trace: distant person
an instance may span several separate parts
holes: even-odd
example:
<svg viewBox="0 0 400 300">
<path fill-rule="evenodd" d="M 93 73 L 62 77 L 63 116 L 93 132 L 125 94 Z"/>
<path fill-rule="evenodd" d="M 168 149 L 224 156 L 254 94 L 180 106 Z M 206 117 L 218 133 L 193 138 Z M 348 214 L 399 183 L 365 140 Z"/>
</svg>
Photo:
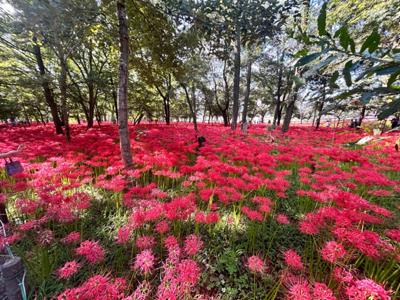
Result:
<svg viewBox="0 0 400 300">
<path fill-rule="evenodd" d="M 331 120 L 328 120 L 327 123 L 327 125 L 326 125 L 328 128 L 331 127 Z"/>
<path fill-rule="evenodd" d="M 11 163 L 6 161 L 7 158 L 11 160 L 12 157 L 15 156 L 21 152 L 23 148 L 23 145 L 19 145 L 17 149 L 6 152 L 0 153 L 0 158 L 3 158 L 6 162 L 6 169 L 8 175 L 11 175 L 9 174 L 8 174 L 10 170 L 7 167 L 7 165 L 11 165 L 9 164 Z M 4 203 L 0 203 L 0 220 L 4 223 L 2 224 L 6 224 L 9 222 L 8 219 L 6 211 L 6 207 Z M 15 167 L 19 168 L 16 173 L 20 173 L 18 172 L 22 170 L 22 167 L 19 162 L 10 162 L 13 164 L 13 167 Z"/>
<path fill-rule="evenodd" d="M 12 150 L 7 152 L 0 153 L 0 158 L 4 158 L 4 159 L 13 157 L 14 156 L 18 154 L 22 151 L 23 147 L 23 145 L 19 145 L 17 149 L 16 150 Z"/>
<path fill-rule="evenodd" d="M 393 129 L 399 126 L 400 124 L 399 116 L 397 116 L 391 120 L 391 128 Z"/>
</svg>

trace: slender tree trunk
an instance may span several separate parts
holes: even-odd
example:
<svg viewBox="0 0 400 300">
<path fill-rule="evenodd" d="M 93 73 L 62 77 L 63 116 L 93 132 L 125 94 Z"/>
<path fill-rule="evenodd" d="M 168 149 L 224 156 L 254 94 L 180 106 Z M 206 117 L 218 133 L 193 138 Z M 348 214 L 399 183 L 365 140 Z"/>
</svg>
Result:
<svg viewBox="0 0 400 300">
<path fill-rule="evenodd" d="M 316 124 L 315 125 L 316 129 L 319 129 L 322 116 L 323 106 L 324 108 L 324 103 L 322 100 L 319 104 L 318 102 L 318 116 L 316 120 Z"/>
<path fill-rule="evenodd" d="M 273 121 L 273 124 L 274 126 L 279 125 L 278 119 L 280 121 L 281 98 L 281 92 L 282 84 L 283 68 L 281 67 L 279 68 L 278 77 L 277 92 L 276 96 L 275 109 Z"/>
<path fill-rule="evenodd" d="M 58 113 L 57 105 L 54 99 L 52 91 L 48 80 L 45 76 L 46 73 L 44 63 L 42 57 L 40 46 L 37 43 L 36 37 L 33 37 L 34 46 L 33 47 L 34 53 L 41 77 L 41 84 L 43 89 L 46 102 L 49 106 L 57 134 L 63 134 L 62 123 Z"/>
<path fill-rule="evenodd" d="M 115 90 L 113 90 L 112 95 L 113 93 L 114 111 L 116 120 L 118 120 L 118 106 L 117 101 L 118 97 L 117 99 L 117 94 Z"/>
<path fill-rule="evenodd" d="M 89 117 L 87 125 L 87 128 L 92 128 L 94 123 L 95 110 L 97 102 L 97 92 L 95 92 L 95 88 L 93 83 L 93 79 L 89 77 L 91 75 L 93 68 L 93 57 L 92 46 L 90 43 L 89 52 L 89 71 L 88 78 L 87 79 L 89 103 Z M 98 117 L 97 120 L 98 122 Z"/>
<path fill-rule="evenodd" d="M 320 125 L 321 119 L 323 114 L 323 110 L 326 98 L 326 85 L 327 83 L 325 79 L 323 83 L 322 96 L 322 100 L 319 105 L 318 108 L 318 116 L 316 125 L 316 129 L 318 129 Z"/>
<path fill-rule="evenodd" d="M 366 105 L 363 105 L 360 113 L 359 122 L 359 126 L 361 126 L 362 122 L 365 117 L 366 109 Z"/>
<path fill-rule="evenodd" d="M 62 115 L 62 119 L 64 126 L 66 141 L 70 142 L 71 138 L 70 134 L 69 119 L 68 109 L 67 98 L 67 61 L 62 49 L 60 49 L 60 68 L 61 66 L 59 82 L 60 89 L 61 103 Z"/>
<path fill-rule="evenodd" d="M 275 112 L 274 114 L 273 125 L 279 125 L 281 116 L 281 97 L 282 79 L 282 68 L 280 68 L 279 71 L 278 78 L 278 82 L 276 100 Z"/>
<path fill-rule="evenodd" d="M 36 108 L 38 112 L 40 118 L 41 124 L 42 122 L 44 126 L 46 124 L 44 118 L 43 113 L 41 111 L 39 106 L 36 106 Z"/>
<path fill-rule="evenodd" d="M 113 99 L 114 109 L 116 120 L 118 120 L 118 107 L 117 100 L 118 102 L 117 94 L 112 77 L 110 77 L 110 81 L 112 88 L 112 95 Z"/>
<path fill-rule="evenodd" d="M 87 128 L 92 128 L 94 124 L 94 119 L 96 102 L 94 92 L 94 88 L 92 84 L 89 84 L 88 86 L 89 102 L 89 106 L 87 124 Z"/>
<path fill-rule="evenodd" d="M 196 94 L 196 90 L 194 85 L 193 83 L 191 88 L 192 100 L 192 115 L 194 127 L 194 129 L 197 133 L 198 130 L 197 117 L 197 107 Z"/>
<path fill-rule="evenodd" d="M 98 108 L 98 106 L 95 110 L 96 121 L 100 127 L 101 121 L 102 123 L 101 112 Z"/>
<path fill-rule="evenodd" d="M 242 116 L 242 131 L 246 131 L 247 125 L 247 117 L 248 107 L 250 94 L 251 76 L 252 62 L 250 59 L 247 66 L 246 83 L 246 93 L 244 99 L 243 109 Z"/>
<path fill-rule="evenodd" d="M 297 86 L 295 86 L 293 94 L 293 97 L 289 103 L 288 103 L 284 119 L 284 122 L 282 126 L 282 132 L 284 132 L 288 131 L 292 117 L 294 111 L 295 105 L 296 99 L 297 101 L 299 87 Z"/>
<path fill-rule="evenodd" d="M 317 112 L 317 106 L 319 105 L 314 105 L 313 111 L 313 115 L 312 126 L 316 125 L 315 124 Z"/>
<path fill-rule="evenodd" d="M 157 85 L 155 85 L 156 88 L 159 94 L 162 98 L 163 99 L 164 115 L 165 121 L 167 125 L 170 125 L 170 119 L 171 121 L 170 112 L 170 98 L 172 87 L 171 79 L 171 75 L 169 74 L 167 79 L 166 81 L 167 91 L 165 95 L 163 93 Z"/>
<path fill-rule="evenodd" d="M 239 111 L 239 102 L 240 80 L 241 54 L 241 49 L 240 22 L 240 18 L 239 13 L 240 15 L 241 0 L 236 0 L 239 7 L 236 13 L 235 20 L 235 42 L 234 65 L 234 72 L 233 95 L 233 109 L 232 114 L 231 129 L 234 130 L 237 128 L 237 123 Z"/>
<path fill-rule="evenodd" d="M 163 98 L 163 102 L 164 108 L 165 119 L 166 125 L 170 125 L 170 100 L 168 95 L 167 97 Z"/>
<path fill-rule="evenodd" d="M 195 97 L 193 89 L 194 89 L 194 86 L 192 86 L 192 99 L 190 99 L 189 93 L 186 84 L 182 83 L 181 82 L 181 87 L 182 87 L 185 93 L 186 98 L 191 116 L 193 119 L 194 130 L 197 132 L 198 130 L 197 122 L 197 118 L 195 110 Z"/>
<path fill-rule="evenodd" d="M 224 106 L 223 106 L 219 103 L 218 96 L 217 84 L 214 78 L 214 94 L 216 103 L 219 110 L 223 119 L 224 124 L 224 128 L 225 127 L 229 126 L 229 117 L 228 113 L 230 102 L 230 96 L 229 85 L 228 80 L 226 74 L 226 61 L 224 61 L 223 75 L 224 85 L 225 86 L 224 91 Z"/>
<path fill-rule="evenodd" d="M 278 113 L 277 122 L 277 126 L 280 126 L 282 116 L 282 112 L 284 107 L 282 104 L 282 103 L 281 101 L 280 106 Z"/>
<path fill-rule="evenodd" d="M 119 69 L 119 81 L 118 104 L 118 119 L 120 143 L 121 155 L 125 168 L 131 168 L 133 164 L 128 124 L 128 101 L 127 97 L 128 87 L 128 76 L 129 68 L 128 70 L 129 54 L 129 42 L 128 29 L 125 6 L 125 0 L 119 0 L 117 3 L 117 12 L 119 23 L 120 54 Z"/>
</svg>

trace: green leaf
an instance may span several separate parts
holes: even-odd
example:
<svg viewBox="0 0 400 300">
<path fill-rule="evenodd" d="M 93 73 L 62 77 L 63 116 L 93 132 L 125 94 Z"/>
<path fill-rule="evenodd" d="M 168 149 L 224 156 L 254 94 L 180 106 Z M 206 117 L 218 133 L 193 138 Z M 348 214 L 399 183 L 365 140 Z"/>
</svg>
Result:
<svg viewBox="0 0 400 300">
<path fill-rule="evenodd" d="M 364 42 L 360 50 L 360 53 L 363 53 L 367 48 L 369 52 L 369 53 L 373 53 L 378 47 L 380 42 L 380 36 L 376 29 L 367 37 L 367 38 Z"/>
<path fill-rule="evenodd" d="M 335 98 L 339 100 L 341 99 L 345 99 L 353 95 L 358 94 L 364 91 L 360 88 L 355 88 L 351 90 L 343 93 L 335 97 Z"/>
<path fill-rule="evenodd" d="M 317 64 L 313 68 L 314 71 L 316 71 L 320 70 L 324 68 L 330 64 L 337 59 L 337 57 L 336 55 L 332 55 L 323 60 Z"/>
<path fill-rule="evenodd" d="M 362 79 L 366 76 L 371 76 L 374 74 L 381 76 L 384 75 L 391 75 L 396 72 L 400 71 L 400 65 L 399 65 L 395 63 L 391 62 L 389 63 L 383 64 L 372 67 L 367 69 L 359 75 L 356 79 L 356 81 L 358 81 Z"/>
<path fill-rule="evenodd" d="M 330 79 L 329 84 L 331 88 L 336 88 L 340 87 L 336 84 L 336 82 L 339 76 L 339 72 L 337 71 L 335 71 L 332 75 L 332 77 Z"/>
<path fill-rule="evenodd" d="M 293 80 L 294 82 L 296 87 L 300 87 L 304 85 L 304 80 L 301 78 L 295 75 L 293 76 Z"/>
<path fill-rule="evenodd" d="M 341 32 L 343 29 L 343 27 L 340 27 L 334 34 L 334 38 L 336 38 L 340 36 Z"/>
<path fill-rule="evenodd" d="M 350 37 L 349 32 L 347 26 L 343 26 L 337 30 L 334 35 L 335 38 L 339 37 L 339 41 L 341 46 L 347 51 L 348 51 L 349 46 L 352 53 L 355 53 L 355 44 L 354 40 Z"/>
<path fill-rule="evenodd" d="M 370 100 L 374 95 L 374 93 L 372 92 L 363 92 L 361 95 L 361 100 L 364 104 L 368 104 Z"/>
<path fill-rule="evenodd" d="M 322 6 L 320 13 L 318 17 L 318 28 L 319 34 L 320 36 L 327 35 L 326 28 L 326 14 L 327 2 L 325 2 Z"/>
<path fill-rule="evenodd" d="M 355 43 L 353 39 L 350 38 L 350 42 L 349 40 L 350 45 L 350 49 L 352 53 L 355 53 L 356 51 L 355 47 Z"/>
<path fill-rule="evenodd" d="M 387 83 L 387 87 L 391 87 L 394 82 L 396 81 L 400 74 L 400 70 L 392 74 L 389 78 Z"/>
<path fill-rule="evenodd" d="M 340 45 L 347 51 L 351 40 L 350 35 L 349 35 L 347 27 L 343 26 L 341 31 L 340 33 L 339 42 L 340 40 Z"/>
<path fill-rule="evenodd" d="M 296 58 L 299 58 L 303 56 L 307 55 L 308 52 L 307 49 L 304 49 L 300 50 L 294 54 L 295 59 Z"/>
<path fill-rule="evenodd" d="M 390 75 L 399 71 L 400 71 L 400 65 L 386 64 L 388 65 L 382 66 L 375 71 L 376 74 L 381 76 L 384 75 Z"/>
<path fill-rule="evenodd" d="M 305 65 L 318 58 L 321 54 L 321 52 L 316 52 L 318 53 L 314 53 L 304 56 L 298 60 L 295 66 L 297 67 L 300 66 Z"/>
<path fill-rule="evenodd" d="M 347 86 L 350 87 L 352 84 L 352 80 L 350 70 L 353 65 L 352 60 L 346 62 L 345 66 L 343 70 L 343 75 Z"/>
<path fill-rule="evenodd" d="M 390 116 L 396 113 L 400 110 L 400 98 L 399 98 L 385 106 L 383 110 L 378 114 L 378 119 L 380 120 L 385 119 Z"/>
</svg>

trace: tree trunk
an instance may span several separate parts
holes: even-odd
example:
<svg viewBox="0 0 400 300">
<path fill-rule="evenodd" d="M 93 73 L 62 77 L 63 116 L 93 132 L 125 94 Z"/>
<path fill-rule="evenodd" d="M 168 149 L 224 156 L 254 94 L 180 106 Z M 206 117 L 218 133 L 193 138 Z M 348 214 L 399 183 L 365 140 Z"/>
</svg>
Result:
<svg viewBox="0 0 400 300">
<path fill-rule="evenodd" d="M 37 109 L 40 119 L 41 122 L 44 126 L 46 123 L 44 119 L 43 113 L 42 113 L 40 108 L 39 106 L 35 106 L 36 110 Z"/>
<path fill-rule="evenodd" d="M 181 83 L 181 87 L 182 87 L 185 93 L 186 98 L 189 108 L 191 116 L 193 119 L 194 130 L 197 132 L 198 130 L 197 122 L 197 118 L 195 108 L 195 95 L 194 86 L 192 86 L 192 99 L 190 99 L 189 93 L 187 87 L 184 83 Z"/>
<path fill-rule="evenodd" d="M 322 100 L 318 105 L 318 116 L 316 120 L 316 129 L 319 129 L 320 124 L 322 116 L 323 106 L 324 108 L 324 103 Z"/>
<path fill-rule="evenodd" d="M 284 132 L 288 131 L 293 113 L 295 107 L 295 103 L 297 99 L 298 87 L 295 87 L 293 96 L 292 100 L 288 103 L 284 119 L 284 122 L 282 128 L 282 132 Z"/>
<path fill-rule="evenodd" d="M 165 121 L 167 125 L 170 125 L 170 100 L 168 95 L 167 97 L 163 98 L 164 111 Z"/>
<path fill-rule="evenodd" d="M 94 86 L 93 79 L 89 77 L 91 75 L 93 67 L 93 58 L 92 45 L 90 45 L 89 50 L 89 72 L 88 76 L 87 80 L 89 103 L 89 109 L 88 113 L 89 119 L 88 118 L 87 128 L 91 128 L 93 127 L 95 111 L 96 106 L 97 102 L 97 90 L 95 93 L 95 88 Z M 99 121 L 97 117 L 96 116 L 97 121 Z"/>
<path fill-rule="evenodd" d="M 319 105 L 314 105 L 313 111 L 313 115 L 312 126 L 316 125 L 315 124 L 316 117 L 317 113 L 317 106 Z"/>
<path fill-rule="evenodd" d="M 110 77 L 110 81 L 112 88 L 112 93 L 114 108 L 116 120 L 118 120 L 118 113 L 117 94 L 113 81 L 112 77 Z"/>
<path fill-rule="evenodd" d="M 166 80 L 167 91 L 165 95 L 163 93 L 157 85 L 155 85 L 156 88 L 159 94 L 162 98 L 163 99 L 164 115 L 165 121 L 167 125 L 170 125 L 171 116 L 170 115 L 170 98 L 172 87 L 172 79 L 170 74 L 168 74 L 168 78 Z"/>
<path fill-rule="evenodd" d="M 360 113 L 359 121 L 359 125 L 360 127 L 365 116 L 366 110 L 366 105 L 363 105 L 363 106 Z"/>
<path fill-rule="evenodd" d="M 282 82 L 283 68 L 281 67 L 279 68 L 278 77 L 277 92 L 276 96 L 275 109 L 273 120 L 273 125 L 275 126 L 279 125 L 280 120 L 281 98 L 281 94 Z"/>
<path fill-rule="evenodd" d="M 94 89 L 93 84 L 88 84 L 89 103 L 88 117 L 87 122 L 87 128 L 92 128 L 94 124 L 94 119 L 96 102 L 95 97 Z"/>
<path fill-rule="evenodd" d="M 99 127 L 101 123 L 102 122 L 101 113 L 99 109 L 98 110 L 98 106 L 95 111 L 96 120 L 98 124 Z"/>
<path fill-rule="evenodd" d="M 134 121 L 134 125 L 136 125 L 140 124 L 141 121 L 144 116 L 144 113 L 140 113 L 140 114 Z"/>
<path fill-rule="evenodd" d="M 242 116 L 242 131 L 246 131 L 245 129 L 247 126 L 247 116 L 249 100 L 250 92 L 251 78 L 251 74 L 252 62 L 250 59 L 247 66 L 246 83 L 246 93 L 244 99 L 243 109 Z"/>
<path fill-rule="evenodd" d="M 55 127 L 56 131 L 56 134 L 63 134 L 63 131 L 60 118 L 58 112 L 57 104 L 54 99 L 52 91 L 50 87 L 48 79 L 45 76 L 45 69 L 44 64 L 41 53 L 40 47 L 37 43 L 36 37 L 33 37 L 34 46 L 33 47 L 34 53 L 41 77 L 41 84 L 43 89 L 46 102 L 49 106 Z"/>
<path fill-rule="evenodd" d="M 318 129 L 320 125 L 321 119 L 323 114 L 323 110 L 326 98 L 326 81 L 325 79 L 323 83 L 322 96 L 322 100 L 319 105 L 318 108 L 318 116 L 316 125 L 316 129 Z"/>
<path fill-rule="evenodd" d="M 234 74 L 233 97 L 233 109 L 232 114 L 231 129 L 234 130 L 237 128 L 237 123 L 239 111 L 239 103 L 240 81 L 240 77 L 241 55 L 241 49 L 240 22 L 239 13 L 240 15 L 241 0 L 237 0 L 238 7 L 235 18 L 235 42 L 234 65 Z"/>
<path fill-rule="evenodd" d="M 216 103 L 219 110 L 223 118 L 224 126 L 225 127 L 229 126 L 229 118 L 228 113 L 230 101 L 230 97 L 228 80 L 226 76 L 226 61 L 224 61 L 223 76 L 224 83 L 225 87 L 224 92 L 224 106 L 223 106 L 219 103 L 218 96 L 217 84 L 214 77 L 214 94 Z"/>
<path fill-rule="evenodd" d="M 59 81 L 61 99 L 62 119 L 64 127 L 66 140 L 68 143 L 71 140 L 69 122 L 68 108 L 67 101 L 67 63 L 66 58 L 64 54 L 62 49 L 60 49 L 60 68 L 61 66 Z"/>
<path fill-rule="evenodd" d="M 119 80 L 118 103 L 118 119 L 120 143 L 121 155 L 125 168 L 131 168 L 133 164 L 128 124 L 128 101 L 127 97 L 128 85 L 128 73 L 129 51 L 129 43 L 128 28 L 125 7 L 125 0 L 119 0 L 117 3 L 117 12 L 119 24 L 120 53 L 119 70 Z"/>
</svg>

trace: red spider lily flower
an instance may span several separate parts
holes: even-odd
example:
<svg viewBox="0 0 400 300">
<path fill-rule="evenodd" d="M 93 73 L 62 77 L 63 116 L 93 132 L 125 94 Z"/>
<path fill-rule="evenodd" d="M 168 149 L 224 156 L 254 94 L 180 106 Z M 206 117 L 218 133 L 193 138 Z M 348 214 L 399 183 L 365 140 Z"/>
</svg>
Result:
<svg viewBox="0 0 400 300">
<path fill-rule="evenodd" d="M 146 274 L 150 272 L 153 269 L 155 261 L 155 258 L 151 250 L 143 250 L 141 253 L 137 254 L 134 265 L 134 269 L 139 270 L 143 273 Z"/>
<path fill-rule="evenodd" d="M 176 238 L 173 236 L 172 235 L 168 236 L 164 241 L 164 244 L 167 249 L 173 248 L 179 246 L 178 242 Z"/>
<path fill-rule="evenodd" d="M 62 239 L 61 240 L 62 243 L 67 244 L 73 244 L 78 242 L 81 238 L 80 232 L 75 231 L 70 233 Z"/>
<path fill-rule="evenodd" d="M 152 236 L 141 236 L 137 238 L 135 242 L 136 247 L 142 250 L 144 249 L 148 249 L 153 247 L 156 243 L 155 238 Z"/>
<path fill-rule="evenodd" d="M 81 265 L 75 261 L 68 261 L 70 262 L 66 262 L 63 267 L 62 267 L 57 270 L 57 274 L 60 279 L 68 279 L 78 271 Z"/>
<path fill-rule="evenodd" d="M 49 230 L 50 229 L 46 229 L 38 232 L 37 240 L 39 244 L 43 246 L 50 245 L 54 240 L 54 236 L 53 231 Z"/>
<path fill-rule="evenodd" d="M 160 222 L 156 224 L 155 229 L 159 234 L 164 234 L 169 231 L 169 226 L 168 222 L 164 221 L 160 221 Z"/>
<path fill-rule="evenodd" d="M 131 234 L 131 230 L 129 226 L 122 226 L 122 227 L 118 229 L 116 243 L 119 244 L 125 244 L 130 240 Z"/>
<path fill-rule="evenodd" d="M 253 210 L 246 206 L 243 206 L 241 209 L 241 210 L 250 220 L 255 221 L 262 222 L 264 217 L 263 216 L 261 213 L 255 210 Z"/>
<path fill-rule="evenodd" d="M 151 283 L 145 280 L 139 284 L 133 293 L 133 294 L 124 299 L 128 300 L 130 299 L 135 300 L 144 300 L 148 299 L 149 295 L 151 292 Z"/>
<path fill-rule="evenodd" d="M 59 300 L 63 300 L 82 299 L 82 300 L 97 299 L 111 300 L 124 298 L 124 291 L 126 287 L 126 283 L 124 279 L 118 278 L 112 281 L 108 276 L 96 275 L 91 277 L 80 286 L 76 288 L 68 289 L 56 298 Z"/>
<path fill-rule="evenodd" d="M 83 256 L 92 264 L 94 264 L 103 261 L 105 253 L 104 250 L 97 241 L 86 240 L 86 241 L 81 242 L 80 246 L 76 249 L 76 253 Z"/>
<path fill-rule="evenodd" d="M 389 229 L 385 231 L 386 236 L 387 236 L 393 240 L 400 243 L 400 229 Z"/>
<path fill-rule="evenodd" d="M 285 251 L 284 254 L 285 263 L 290 267 L 295 270 L 303 270 L 304 268 L 303 264 L 300 257 L 295 250 L 291 249 Z"/>
<path fill-rule="evenodd" d="M 327 241 L 321 251 L 322 258 L 327 261 L 331 263 L 335 263 L 338 259 L 343 258 L 347 253 L 347 252 L 344 247 L 340 244 L 334 241 Z"/>
<path fill-rule="evenodd" d="M 336 300 L 336 298 L 333 293 L 334 292 L 325 285 L 327 284 L 315 282 L 317 283 L 314 283 L 313 290 L 312 299 L 315 300 Z"/>
<path fill-rule="evenodd" d="M 333 278 L 340 283 L 344 283 L 346 284 L 351 283 L 354 279 L 353 275 L 348 271 L 343 268 L 339 267 L 335 267 L 333 271 Z"/>
<path fill-rule="evenodd" d="M 203 245 L 203 243 L 201 239 L 197 236 L 193 234 L 188 236 L 187 236 L 184 242 L 184 250 L 186 254 L 191 256 L 195 255 L 202 249 Z"/>
<path fill-rule="evenodd" d="M 308 282 L 304 281 L 305 282 L 300 282 L 295 284 L 289 288 L 286 298 L 286 299 L 291 300 L 313 300 L 314 298 L 312 297 L 311 288 Z"/>
<path fill-rule="evenodd" d="M 384 287 L 378 284 L 370 279 L 365 279 L 361 280 L 356 280 L 353 284 L 346 288 L 346 295 L 351 299 L 357 300 L 368 299 L 390 300 L 392 292 L 384 289 Z"/>
<path fill-rule="evenodd" d="M 281 224 L 290 224 L 290 222 L 288 218 L 285 214 L 278 214 L 276 217 L 276 221 Z"/>
<path fill-rule="evenodd" d="M 251 272 L 256 273 L 260 273 L 260 274 L 264 273 L 265 269 L 265 265 L 264 261 L 258 256 L 254 255 L 247 258 L 247 266 Z"/>
<path fill-rule="evenodd" d="M 186 286 L 192 286 L 196 284 L 199 278 L 200 274 L 200 270 L 196 262 L 190 259 L 186 259 L 182 261 L 177 265 L 178 277 L 178 281 L 182 284 Z"/>
</svg>

